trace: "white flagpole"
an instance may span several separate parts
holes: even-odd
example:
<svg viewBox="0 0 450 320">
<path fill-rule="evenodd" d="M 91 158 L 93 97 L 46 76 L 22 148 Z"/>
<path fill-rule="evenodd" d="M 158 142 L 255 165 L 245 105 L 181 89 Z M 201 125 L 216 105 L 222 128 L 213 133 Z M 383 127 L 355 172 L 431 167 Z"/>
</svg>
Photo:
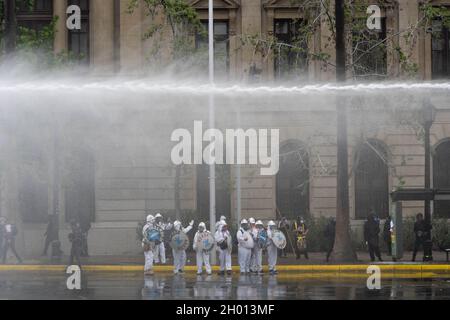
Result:
<svg viewBox="0 0 450 320">
<path fill-rule="evenodd" d="M 208 26 L 209 52 L 209 81 L 211 86 L 215 85 L 214 84 L 214 18 L 213 14 L 214 10 L 213 4 L 213 0 L 209 0 L 209 8 L 208 12 L 209 20 Z M 210 165 L 209 171 L 210 209 L 210 224 L 211 232 L 215 232 L 216 214 L 216 199 L 215 176 L 216 176 L 215 169 L 215 163 Z M 209 95 L 209 126 L 211 129 L 215 127 L 215 115 L 214 96 L 212 91 Z M 211 253 L 211 264 L 216 264 L 216 258 L 215 249 Z"/>
</svg>

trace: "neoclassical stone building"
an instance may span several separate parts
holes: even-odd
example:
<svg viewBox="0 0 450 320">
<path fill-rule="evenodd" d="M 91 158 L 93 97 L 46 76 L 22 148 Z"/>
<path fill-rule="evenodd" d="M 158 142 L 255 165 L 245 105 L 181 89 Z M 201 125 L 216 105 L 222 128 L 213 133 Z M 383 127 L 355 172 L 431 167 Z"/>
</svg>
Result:
<svg viewBox="0 0 450 320">
<path fill-rule="evenodd" d="M 152 112 L 140 107 L 148 103 L 143 97 L 129 98 L 111 96 L 101 99 L 94 97 L 86 104 L 91 106 L 110 105 L 117 107 L 113 113 L 101 107 L 105 114 L 101 134 L 94 130 L 98 123 L 86 121 L 91 112 L 85 108 L 78 114 L 63 115 L 60 121 L 67 140 L 55 141 L 55 132 L 36 122 L 36 129 L 46 133 L 30 152 L 42 156 L 41 161 L 29 162 L 31 167 L 40 166 L 41 175 L 37 178 L 22 168 L 8 169 L 3 179 L 2 214 L 12 217 L 22 226 L 21 247 L 29 256 L 38 254 L 41 247 L 47 214 L 59 213 L 63 245 L 67 247 L 67 220 L 80 216 L 92 222 L 89 240 L 92 254 L 118 254 L 138 252 L 135 227 L 148 213 L 160 211 L 174 217 L 178 209 L 184 214 L 208 220 L 208 168 L 199 164 L 177 168 L 170 162 L 170 134 L 176 128 L 191 128 L 195 120 L 207 121 L 206 99 L 188 101 L 181 96 L 169 101 L 160 96 L 152 97 Z M 288 95 L 271 97 L 257 95 L 240 99 L 227 96 L 217 99 L 217 128 L 275 128 L 280 130 L 280 172 L 275 176 L 259 176 L 256 166 L 242 166 L 240 174 L 241 184 L 240 205 L 242 218 L 253 216 L 266 220 L 278 218 L 277 211 L 291 219 L 299 215 L 334 216 L 336 206 L 336 153 L 335 96 L 306 96 L 299 100 Z M 394 93 L 381 96 L 354 95 L 347 100 L 351 106 L 357 106 L 349 112 L 349 176 L 352 225 L 356 230 L 372 208 L 383 218 L 390 212 L 389 192 L 397 187 L 424 187 L 424 147 L 417 124 L 421 119 L 409 117 L 408 105 L 420 108 L 422 101 L 416 96 L 410 101 L 396 98 Z M 119 74 L 130 76 L 149 75 L 145 65 L 154 40 L 144 37 L 151 22 L 142 2 L 132 13 L 127 11 L 129 0 L 36 0 L 36 10 L 18 13 L 18 24 L 36 28 L 50 21 L 53 16 L 65 17 L 67 4 L 79 4 L 82 9 L 82 30 L 69 32 L 65 27 L 65 19 L 59 19 L 54 44 L 55 53 L 66 49 L 83 55 L 82 63 L 88 66 L 90 74 L 107 78 Z M 218 53 L 226 59 L 217 62 L 219 75 L 232 82 L 280 83 L 288 71 L 296 68 L 290 59 L 281 59 L 271 52 L 265 53 L 242 43 L 245 36 L 256 35 L 261 39 L 273 37 L 288 44 L 295 37 L 294 22 L 306 18 L 300 7 L 287 0 L 215 0 L 215 35 Z M 377 36 L 389 37 L 407 54 L 411 64 L 417 67 L 416 78 L 421 81 L 439 79 L 443 81 L 450 75 L 448 29 L 438 26 L 441 36 L 433 39 L 433 33 L 418 29 L 412 42 L 397 35 L 420 19 L 419 1 L 388 0 L 382 8 L 382 32 Z M 431 134 L 433 149 L 433 187 L 450 189 L 450 111 L 448 107 L 448 94 L 433 96 L 432 102 L 437 110 Z M 309 52 L 328 55 L 330 63 L 310 58 L 300 69 L 302 82 L 327 82 L 335 79 L 333 63 L 334 47 L 329 45 L 330 30 L 325 23 L 317 28 L 306 44 Z M 233 221 L 238 215 L 237 166 L 219 166 L 217 187 L 217 215 L 225 214 Z M 373 70 L 388 80 L 403 78 L 400 58 L 386 51 L 385 63 Z M 434 204 L 435 217 L 450 218 L 450 204 L 442 201 Z M 191 0 L 201 20 L 207 20 L 207 0 Z M 54 156 L 59 142 L 72 160 L 72 165 Z M 421 202 L 405 204 L 405 214 L 411 215 L 424 209 Z M 162 56 L 169 56 L 170 31 L 161 31 L 168 37 L 163 37 Z M 450 5 L 450 1 L 433 1 L 438 5 Z M 20 140 L 15 143 L 16 152 L 24 145 Z M 380 100 L 383 106 L 399 112 L 379 109 Z M 193 44 L 202 40 L 192 34 Z M 13 145 L 5 143 L 7 150 L 15 150 Z M 190 107 L 188 111 L 178 108 L 184 104 Z M 125 112 L 130 105 L 131 115 Z"/>
</svg>

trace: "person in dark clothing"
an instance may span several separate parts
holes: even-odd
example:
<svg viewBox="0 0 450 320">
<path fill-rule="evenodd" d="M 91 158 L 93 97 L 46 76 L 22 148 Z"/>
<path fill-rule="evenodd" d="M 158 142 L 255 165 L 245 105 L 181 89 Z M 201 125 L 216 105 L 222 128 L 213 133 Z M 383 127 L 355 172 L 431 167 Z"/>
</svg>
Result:
<svg viewBox="0 0 450 320">
<path fill-rule="evenodd" d="M 59 239 L 58 230 L 58 216 L 56 215 L 49 215 L 49 218 L 45 235 L 45 244 L 42 256 L 46 256 L 50 245 L 54 241 L 60 240 Z"/>
<path fill-rule="evenodd" d="M 6 262 L 7 254 L 9 249 L 12 249 L 11 250 L 17 259 L 19 264 L 21 264 L 22 260 L 18 254 L 15 248 L 15 238 L 18 232 L 17 227 L 13 224 L 5 224 L 3 229 L 4 234 L 3 238 L 4 242 L 3 247 L 3 252 L 2 263 L 5 264 Z"/>
<path fill-rule="evenodd" d="M 69 239 L 72 244 L 71 248 L 69 265 L 73 265 L 74 260 L 76 260 L 78 266 L 81 266 L 81 256 L 83 244 L 83 236 L 81 228 L 79 223 L 75 221 L 71 221 L 71 232 L 69 235 Z"/>
<path fill-rule="evenodd" d="M 386 244 L 388 251 L 388 255 L 391 256 L 392 256 L 392 247 L 391 228 L 391 223 L 392 221 L 390 216 L 389 215 L 386 219 L 386 220 L 383 227 L 383 238 Z"/>
<path fill-rule="evenodd" d="M 88 233 L 91 227 L 90 217 L 88 216 L 83 216 L 80 220 L 80 227 L 82 234 L 81 256 L 85 257 L 89 256 L 88 249 Z"/>
<path fill-rule="evenodd" d="M 375 255 L 381 262 L 382 260 L 379 245 L 379 236 L 380 230 L 379 223 L 375 215 L 372 211 L 368 216 L 366 221 L 364 225 L 364 238 L 368 247 L 368 250 L 370 255 L 371 261 L 375 261 Z"/>
<path fill-rule="evenodd" d="M 5 233 L 5 229 L 6 219 L 4 217 L 0 217 L 0 257 L 3 257 L 3 246 Z"/>
<path fill-rule="evenodd" d="M 324 231 L 324 236 L 326 240 L 326 251 L 327 249 L 326 261 L 328 262 L 334 247 L 335 238 L 335 234 L 336 222 L 334 217 L 330 218 L 328 223 Z"/>
<path fill-rule="evenodd" d="M 282 217 L 278 225 L 278 230 L 282 231 L 286 236 L 289 236 L 289 224 L 286 217 Z M 281 257 L 287 257 L 287 252 L 286 247 L 283 249 L 278 250 L 280 258 Z"/>
<path fill-rule="evenodd" d="M 425 242 L 427 238 L 429 232 L 431 232 L 431 226 L 424 219 L 422 213 L 418 213 L 416 216 L 416 221 L 414 225 L 414 230 L 415 238 L 413 254 L 412 259 L 413 263 L 415 261 L 418 250 L 419 252 L 420 247 L 424 248 Z M 425 259 L 425 251 L 424 253 L 424 261 Z"/>
<path fill-rule="evenodd" d="M 163 233 L 163 239 L 165 248 L 170 248 L 171 234 L 172 236 L 173 230 L 173 225 L 169 216 L 166 221 L 165 226 Z M 166 260 L 172 258 L 172 250 L 166 250 Z"/>
<path fill-rule="evenodd" d="M 296 234 L 296 259 L 300 259 L 301 254 L 304 254 L 306 259 L 309 259 L 308 254 L 306 241 L 306 237 L 309 230 L 303 218 L 299 216 L 297 219 L 294 224 L 294 230 Z"/>
</svg>

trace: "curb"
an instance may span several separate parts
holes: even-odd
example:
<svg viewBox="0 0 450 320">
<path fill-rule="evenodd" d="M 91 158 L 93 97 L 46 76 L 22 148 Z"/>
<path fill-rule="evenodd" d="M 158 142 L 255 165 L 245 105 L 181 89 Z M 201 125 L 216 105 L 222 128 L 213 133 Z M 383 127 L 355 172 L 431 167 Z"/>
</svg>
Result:
<svg viewBox="0 0 450 320">
<path fill-rule="evenodd" d="M 369 265 L 363 265 L 280 265 L 276 267 L 278 271 L 300 276 L 313 277 L 329 276 L 348 277 L 367 277 L 367 269 Z M 450 264 L 428 265 L 421 264 L 413 265 L 384 264 L 380 265 L 374 264 L 380 268 L 383 277 L 397 278 L 450 278 Z M 66 272 L 66 265 L 0 265 L 0 271 L 47 272 Z M 143 272 L 143 266 L 139 265 L 86 265 L 81 268 L 85 271 L 96 272 Z M 169 273 L 173 272 L 173 267 L 170 265 L 163 266 L 159 265 L 154 267 L 154 272 Z M 197 266 L 186 266 L 185 271 L 191 273 L 196 272 Z M 213 271 L 219 271 L 219 266 L 213 266 Z M 239 266 L 233 266 L 233 270 L 239 270 Z M 267 266 L 264 266 L 264 272 L 268 270 Z"/>
</svg>

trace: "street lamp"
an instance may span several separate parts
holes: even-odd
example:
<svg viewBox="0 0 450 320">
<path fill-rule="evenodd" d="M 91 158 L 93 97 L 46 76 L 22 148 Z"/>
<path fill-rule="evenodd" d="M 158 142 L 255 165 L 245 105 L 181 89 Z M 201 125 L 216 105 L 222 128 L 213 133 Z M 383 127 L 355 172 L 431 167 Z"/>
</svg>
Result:
<svg viewBox="0 0 450 320">
<path fill-rule="evenodd" d="M 430 130 L 433 123 L 435 119 L 436 114 L 434 106 L 431 104 L 429 96 L 423 100 L 422 111 L 424 134 L 425 160 L 424 186 L 427 191 L 431 189 L 431 159 L 430 136 Z M 432 246 L 431 229 L 430 227 L 430 232 L 426 233 L 425 245 L 424 246 L 424 261 L 433 261 L 432 250 Z M 431 220 L 430 200 L 424 200 L 424 211 L 425 221 L 428 226 L 431 227 Z"/>
</svg>

